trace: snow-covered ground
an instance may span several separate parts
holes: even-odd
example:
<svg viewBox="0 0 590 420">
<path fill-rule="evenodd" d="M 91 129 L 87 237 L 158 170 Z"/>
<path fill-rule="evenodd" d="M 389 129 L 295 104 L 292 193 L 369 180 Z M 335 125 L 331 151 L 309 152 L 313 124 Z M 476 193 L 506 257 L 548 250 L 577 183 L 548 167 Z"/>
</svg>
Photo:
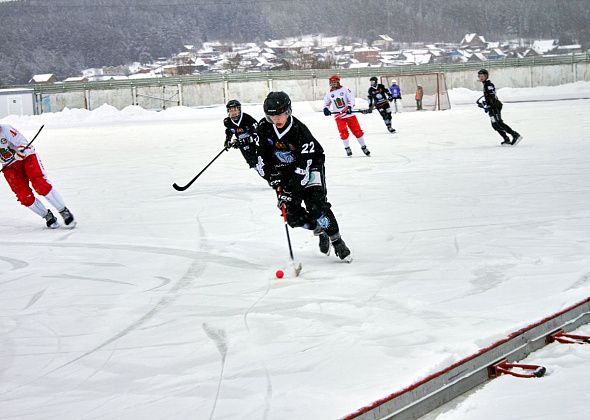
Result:
<svg viewBox="0 0 590 420">
<path fill-rule="evenodd" d="M 377 113 L 358 116 L 373 156 L 367 159 L 353 141 L 353 157 L 346 158 L 333 121 L 314 110 L 318 104 L 295 103 L 294 111 L 326 148 L 328 196 L 355 261 L 349 265 L 319 254 L 315 238 L 306 230 L 290 230 L 295 256 L 304 265 L 300 278 L 275 279 L 275 270 L 289 266 L 285 229 L 272 192 L 234 150 L 222 155 L 189 190 L 179 193 L 170 184 L 187 182 L 222 149 L 224 107 L 199 109 L 175 108 L 155 113 L 132 107 L 119 111 L 106 105 L 94 111 L 67 110 L 62 113 L 3 118 L 31 137 L 42 123 L 45 127 L 35 144 L 53 182 L 79 221 L 76 230 L 47 230 L 39 218 L 16 202 L 5 181 L 0 189 L 0 419 L 336 419 L 408 385 L 533 322 L 590 296 L 590 100 L 537 101 L 556 98 L 554 88 L 499 90 L 500 99 L 536 101 L 506 103 L 503 114 L 506 122 L 525 136 L 516 148 L 503 148 L 486 115 L 472 103 L 480 92 L 452 90 L 452 111 L 400 113 L 393 118 L 399 134 L 389 135 Z M 549 368 L 546 378 L 531 380 L 501 377 L 438 412 L 440 419 L 586 419 L 590 347 L 552 344 L 528 358 Z M 590 96 L 590 82 L 562 87 L 582 97 Z M 263 117 L 260 103 L 243 107 L 256 118 Z"/>
</svg>

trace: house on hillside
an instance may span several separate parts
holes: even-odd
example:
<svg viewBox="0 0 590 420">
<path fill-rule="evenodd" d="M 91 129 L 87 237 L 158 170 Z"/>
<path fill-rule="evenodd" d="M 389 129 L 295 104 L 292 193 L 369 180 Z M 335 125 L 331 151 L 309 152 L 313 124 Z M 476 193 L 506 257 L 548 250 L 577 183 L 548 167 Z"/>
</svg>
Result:
<svg viewBox="0 0 590 420">
<path fill-rule="evenodd" d="M 90 80 L 86 77 L 82 76 L 79 76 L 75 77 L 69 77 L 63 80 L 63 82 L 78 82 L 85 83 L 89 81 Z"/>
<path fill-rule="evenodd" d="M 377 39 L 372 42 L 372 46 L 375 47 L 379 48 L 382 50 L 389 50 L 394 47 L 393 46 L 394 40 L 388 35 L 379 35 Z"/>
<path fill-rule="evenodd" d="M 582 53 L 583 51 L 582 46 L 579 44 L 572 44 L 570 45 L 562 45 L 557 47 L 553 52 L 553 53 L 558 54 L 573 54 Z"/>
<path fill-rule="evenodd" d="M 476 50 L 480 49 L 484 49 L 487 47 L 487 43 L 484 37 L 480 36 L 475 33 L 469 33 L 471 34 L 466 34 L 463 38 L 460 43 L 460 48 L 468 48 Z"/>
<path fill-rule="evenodd" d="M 487 55 L 487 59 L 490 60 L 501 60 L 506 58 L 506 53 L 505 53 L 499 48 L 494 48 L 490 50 L 490 51 Z"/>
<path fill-rule="evenodd" d="M 353 50 L 353 58 L 361 63 L 366 63 L 374 65 L 380 64 L 380 53 L 379 49 L 375 48 L 367 47 L 361 47 Z"/>
<path fill-rule="evenodd" d="M 475 52 L 469 57 L 467 61 L 470 62 L 483 62 L 488 61 L 487 57 L 482 53 L 478 52 Z"/>
<path fill-rule="evenodd" d="M 37 74 L 39 75 L 35 75 L 29 80 L 28 84 L 43 84 L 54 83 L 58 80 L 54 74 Z"/>
<path fill-rule="evenodd" d="M 551 40 L 538 40 L 534 41 L 532 47 L 531 47 L 537 54 L 542 55 L 548 53 L 552 53 L 558 46 L 558 41 L 553 39 L 549 39 Z"/>
</svg>

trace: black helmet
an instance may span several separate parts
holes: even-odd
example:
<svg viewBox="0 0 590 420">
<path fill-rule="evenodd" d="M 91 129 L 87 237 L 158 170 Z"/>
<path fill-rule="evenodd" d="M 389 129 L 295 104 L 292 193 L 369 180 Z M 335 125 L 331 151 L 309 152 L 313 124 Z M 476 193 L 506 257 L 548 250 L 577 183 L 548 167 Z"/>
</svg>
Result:
<svg viewBox="0 0 590 420">
<path fill-rule="evenodd" d="M 370 78 L 370 81 L 373 82 L 377 83 L 378 79 L 376 76 L 374 76 Z"/>
<path fill-rule="evenodd" d="M 270 92 L 264 102 L 263 107 L 264 111 L 267 116 L 279 115 L 286 112 L 291 116 L 291 101 L 288 95 L 284 92 L 280 91 L 281 92 Z"/>
<path fill-rule="evenodd" d="M 487 78 L 489 75 L 489 74 L 487 70 L 485 69 L 480 69 L 477 74 L 480 75 L 485 75 Z"/>
<path fill-rule="evenodd" d="M 241 104 L 238 100 L 234 99 L 231 100 L 226 103 L 226 107 L 227 109 L 235 107 L 240 108 L 241 108 Z"/>
</svg>

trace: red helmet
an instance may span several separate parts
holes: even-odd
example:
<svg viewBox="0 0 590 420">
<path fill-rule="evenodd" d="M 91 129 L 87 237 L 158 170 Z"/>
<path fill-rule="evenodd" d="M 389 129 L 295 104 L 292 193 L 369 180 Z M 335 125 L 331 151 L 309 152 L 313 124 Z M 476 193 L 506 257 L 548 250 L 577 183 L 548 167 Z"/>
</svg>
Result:
<svg viewBox="0 0 590 420">
<path fill-rule="evenodd" d="M 337 89 L 340 85 L 340 76 L 335 74 L 335 75 L 330 76 L 329 81 L 330 86 L 335 89 L 336 87 Z"/>
</svg>

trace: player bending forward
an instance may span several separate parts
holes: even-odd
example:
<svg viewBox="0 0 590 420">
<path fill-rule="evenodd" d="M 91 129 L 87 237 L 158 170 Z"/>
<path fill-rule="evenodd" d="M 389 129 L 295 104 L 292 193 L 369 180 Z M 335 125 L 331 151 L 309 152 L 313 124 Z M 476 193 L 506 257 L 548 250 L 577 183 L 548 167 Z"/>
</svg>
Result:
<svg viewBox="0 0 590 420">
<path fill-rule="evenodd" d="M 0 163 L 2 163 L 3 174 L 10 187 L 21 204 L 45 219 L 47 227 L 54 229 L 60 226 L 54 214 L 35 196 L 31 187 L 40 195 L 44 197 L 52 206 L 56 208 L 63 218 L 64 224 L 69 228 L 73 228 L 76 224 L 73 214 L 69 211 L 61 197 L 47 178 L 43 167 L 32 145 L 28 146 L 29 142 L 20 132 L 10 125 L 6 124 L 0 124 Z"/>
<path fill-rule="evenodd" d="M 292 227 L 301 227 L 313 231 L 319 238 L 319 249 L 325 256 L 330 254 L 330 242 L 338 258 L 347 262 L 351 261 L 351 252 L 341 237 L 338 224 L 327 198 L 324 163 L 325 159 L 323 148 L 303 123 L 292 116 L 290 97 L 284 92 L 270 92 L 263 104 L 266 119 L 261 120 L 258 127 L 259 146 L 256 150 L 259 155 L 259 164 L 257 168 L 262 178 L 269 174 L 270 185 L 276 190 L 279 208 L 285 206 L 288 224 Z M 301 205 L 305 202 L 305 208 Z"/>
</svg>

